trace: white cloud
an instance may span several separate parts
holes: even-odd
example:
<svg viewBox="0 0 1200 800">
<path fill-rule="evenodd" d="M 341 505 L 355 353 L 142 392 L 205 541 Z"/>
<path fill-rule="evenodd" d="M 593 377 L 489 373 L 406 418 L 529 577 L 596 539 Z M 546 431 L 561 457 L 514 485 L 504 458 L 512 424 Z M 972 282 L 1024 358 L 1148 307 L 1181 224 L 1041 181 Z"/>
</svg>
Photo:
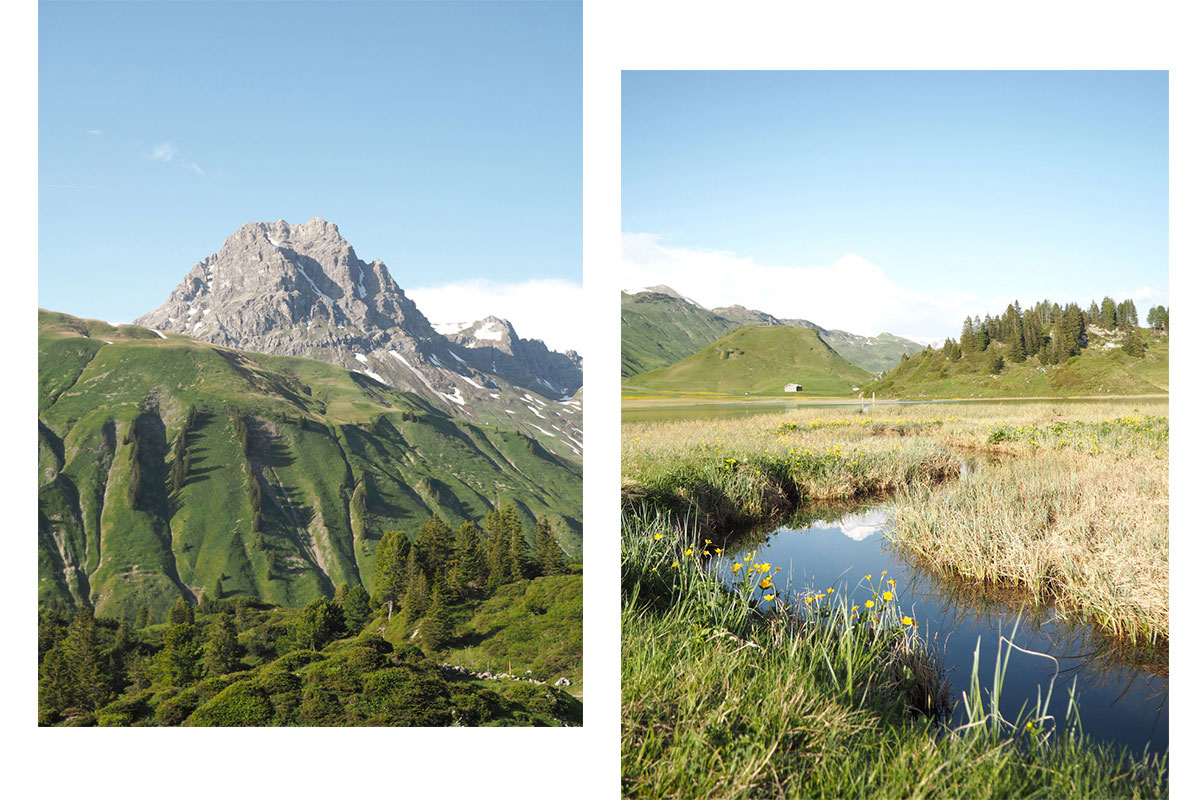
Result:
<svg viewBox="0 0 1200 800">
<path fill-rule="evenodd" d="M 656 234 L 623 233 L 623 285 L 632 289 L 664 283 L 708 308 L 738 304 L 784 318 L 803 318 L 825 327 L 873 336 L 885 331 L 926 343 L 941 342 L 947 335 L 956 336 L 966 315 L 992 312 L 997 301 L 962 292 L 925 292 L 904 287 L 889 278 L 882 268 L 852 253 L 841 257 L 828 266 L 781 266 L 761 264 L 731 252 L 665 246 Z"/>
<path fill-rule="evenodd" d="M 586 336 L 580 325 L 581 313 L 587 307 L 582 285 L 561 279 L 537 279 L 516 283 L 504 283 L 483 279 L 471 279 L 430 287 L 406 289 L 407 293 L 432 323 L 472 322 L 488 316 L 500 317 L 511 322 L 519 336 L 526 339 L 540 339 L 550 348 L 561 352 L 571 348 L 582 354 L 586 343 Z"/>
<path fill-rule="evenodd" d="M 196 163 L 178 156 L 179 155 L 174 145 L 169 142 L 163 142 L 157 146 L 149 153 L 148 157 L 152 160 L 159 161 L 165 163 L 174 163 L 181 167 L 189 170 L 202 178 L 206 175 L 205 171 Z"/>
<path fill-rule="evenodd" d="M 1025 309 L 1044 299 L 1060 303 L 1074 302 L 1086 309 L 1092 300 L 1099 302 L 1106 293 L 1117 301 L 1133 298 L 1142 318 L 1153 304 L 1169 305 L 1166 293 L 1148 286 L 1111 288 L 1094 295 L 1063 296 L 1053 292 L 1000 290 L 988 296 L 958 291 L 923 291 L 902 286 L 890 278 L 881 267 L 850 253 L 825 266 L 769 266 L 732 252 L 667 246 L 657 234 L 624 233 L 622 240 L 622 284 L 626 291 L 638 291 L 649 286 L 664 284 L 707 308 L 738 304 L 783 318 L 803 318 L 822 326 L 864 335 L 876 335 L 884 331 L 924 344 L 940 345 L 946 337 L 958 338 L 964 317 L 1001 313 L 1015 298 Z"/>
<path fill-rule="evenodd" d="M 170 142 L 165 142 L 155 147 L 149 156 L 150 159 L 165 162 L 169 162 L 174 158 L 175 152 L 174 146 Z"/>
<path fill-rule="evenodd" d="M 86 132 L 90 135 L 98 136 L 103 134 L 103 130 L 99 129 L 91 129 Z"/>
</svg>

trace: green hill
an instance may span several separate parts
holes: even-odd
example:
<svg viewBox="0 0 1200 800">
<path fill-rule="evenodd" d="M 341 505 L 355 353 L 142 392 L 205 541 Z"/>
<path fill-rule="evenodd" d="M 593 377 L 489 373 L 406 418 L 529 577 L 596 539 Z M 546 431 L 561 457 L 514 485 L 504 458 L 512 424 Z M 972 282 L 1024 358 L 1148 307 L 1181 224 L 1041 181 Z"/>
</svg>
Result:
<svg viewBox="0 0 1200 800">
<path fill-rule="evenodd" d="M 63 607 L 84 599 L 106 616 L 131 615 L 146 601 L 159 621 L 179 596 L 245 595 L 290 608 L 330 594 L 341 584 L 372 586 L 374 551 L 384 531 L 402 529 L 411 536 L 434 513 L 454 526 L 467 519 L 478 521 L 501 502 L 514 502 L 531 534 L 535 515 L 553 519 L 563 548 L 574 556 L 582 548 L 581 469 L 519 433 L 451 418 L 415 395 L 394 391 L 368 377 L 314 360 L 241 352 L 132 325 L 119 326 L 41 310 L 39 317 L 39 602 Z"/>
<path fill-rule="evenodd" d="M 852 394 L 853 387 L 864 385 L 872 376 L 864 370 L 849 363 L 825 343 L 815 330 L 788 326 L 742 327 L 676 364 L 624 379 L 623 389 L 627 394 L 652 393 L 702 396 L 708 394 L 744 395 L 784 395 L 784 385 L 795 381 L 803 386 L 802 395 L 843 396 Z"/>
<path fill-rule="evenodd" d="M 670 365 L 692 354 L 737 328 L 738 324 L 677 297 L 657 292 L 643 292 L 633 295 L 622 292 L 622 376 L 626 377 Z"/>
<path fill-rule="evenodd" d="M 864 387 L 865 392 L 875 392 L 878 398 L 900 398 L 1007 397 L 1158 394 L 1169 392 L 1169 336 L 1155 336 L 1146 328 L 1139 332 L 1147 346 L 1141 358 L 1127 354 L 1120 348 L 1121 333 L 1106 334 L 1091 328 L 1089 346 L 1062 365 L 1047 365 L 1034 358 L 1018 363 L 1010 361 L 1007 345 L 993 341 L 987 351 L 964 354 L 960 361 L 952 361 L 939 350 L 925 350 L 910 357 L 880 379 Z M 993 371 L 998 356 L 1005 361 L 997 373 Z"/>
<path fill-rule="evenodd" d="M 871 338 L 838 330 L 828 330 L 804 319 L 779 319 L 763 312 L 735 305 L 707 310 L 685 299 L 668 287 L 655 287 L 633 295 L 622 293 L 622 377 L 628 377 L 670 365 L 690 355 L 740 327 L 791 326 L 815 330 L 832 349 L 852 364 L 875 374 L 897 366 L 903 354 L 919 352 L 923 347 L 912 341 L 886 333 Z"/>
</svg>

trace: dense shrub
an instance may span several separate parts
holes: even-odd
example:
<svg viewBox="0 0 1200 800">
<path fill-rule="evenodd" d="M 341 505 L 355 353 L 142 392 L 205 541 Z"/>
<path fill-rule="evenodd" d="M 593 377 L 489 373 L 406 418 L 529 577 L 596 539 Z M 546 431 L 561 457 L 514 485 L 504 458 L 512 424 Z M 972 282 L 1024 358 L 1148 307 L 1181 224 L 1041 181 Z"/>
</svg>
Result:
<svg viewBox="0 0 1200 800">
<path fill-rule="evenodd" d="M 184 724 L 190 726 L 260 726 L 268 724 L 272 720 L 273 710 L 270 702 L 264 691 L 250 681 L 243 680 L 233 684 L 195 711 Z"/>
</svg>

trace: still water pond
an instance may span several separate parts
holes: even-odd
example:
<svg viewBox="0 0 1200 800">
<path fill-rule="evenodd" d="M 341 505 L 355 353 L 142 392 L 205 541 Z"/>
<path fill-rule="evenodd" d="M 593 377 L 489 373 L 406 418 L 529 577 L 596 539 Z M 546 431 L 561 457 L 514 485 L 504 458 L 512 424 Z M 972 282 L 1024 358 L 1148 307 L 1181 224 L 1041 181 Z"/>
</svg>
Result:
<svg viewBox="0 0 1200 800">
<path fill-rule="evenodd" d="M 741 536 L 730 542 L 725 553 L 737 559 L 756 549 L 755 561 L 777 565 L 776 584 L 797 593 L 810 588 L 820 592 L 831 587 L 860 605 L 873 594 L 863 578 L 871 573 L 877 586 L 883 569 L 896 582 L 895 591 L 904 610 L 918 620 L 921 632 L 942 656 L 956 701 L 968 690 L 977 640 L 979 644 L 981 686 L 989 692 L 1001 634 L 1010 638 L 1017 647 L 1055 657 L 1058 663 L 1012 649 L 1001 695 L 1001 714 L 1013 720 L 1024 702 L 1034 703 L 1040 686 L 1043 698 L 1057 670 L 1049 713 L 1062 725 L 1066 718 L 1068 689 L 1074 680 L 1083 731 L 1097 739 L 1123 745 L 1139 755 L 1147 745 L 1151 752 L 1166 753 L 1168 742 L 1168 683 L 1165 661 L 1116 649 L 1112 641 L 1092 632 L 1089 627 L 1060 618 L 1056 610 L 973 589 L 928 573 L 884 538 L 888 518 L 886 506 L 825 514 L 829 519 L 806 518 L 768 532 Z"/>
<path fill-rule="evenodd" d="M 839 408 L 857 410 L 864 406 L 857 400 L 817 400 L 795 401 L 782 400 L 777 402 L 683 403 L 674 406 L 668 402 L 622 408 L 622 422 L 654 422 L 708 419 L 726 419 L 767 414 L 780 415 L 796 408 Z M 949 399 L 901 401 L 879 401 L 874 405 L 868 400 L 865 405 L 867 413 L 889 414 L 888 407 L 894 406 L 955 404 L 1020 405 L 1047 403 L 1068 407 L 1073 404 L 1096 406 L 1127 404 L 1133 397 L 1113 398 L 1028 398 Z"/>
</svg>

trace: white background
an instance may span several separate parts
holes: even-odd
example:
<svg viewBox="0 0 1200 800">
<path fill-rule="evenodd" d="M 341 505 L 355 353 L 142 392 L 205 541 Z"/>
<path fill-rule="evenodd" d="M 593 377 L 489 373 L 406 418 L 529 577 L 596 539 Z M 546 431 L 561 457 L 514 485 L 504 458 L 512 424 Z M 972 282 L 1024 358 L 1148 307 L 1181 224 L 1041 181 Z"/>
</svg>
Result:
<svg viewBox="0 0 1200 800">
<path fill-rule="evenodd" d="M 1177 2 L 822 2 L 610 2 L 586 0 L 584 10 L 584 283 L 589 302 L 579 310 L 579 332 L 585 337 L 586 433 L 585 727 L 574 730 L 489 729 L 61 730 L 36 728 L 35 599 L 34 416 L 37 223 L 36 4 L 20 0 L 0 9 L 0 57 L 3 61 L 0 192 L 4 243 L 0 295 L 6 372 L 3 479 L 3 634 L 4 787 L 8 796 L 110 796 L 241 797 L 265 791 L 277 796 L 498 797 L 617 797 L 620 789 L 619 631 L 619 459 L 620 69 L 1171 69 L 1171 304 L 1176 312 L 1173 345 L 1175 413 L 1172 457 L 1172 609 L 1172 789 L 1177 797 L 1198 796 L 1192 719 L 1200 707 L 1192 674 L 1196 653 L 1197 527 L 1189 500 L 1196 489 L 1195 358 L 1186 351 L 1197 346 L 1194 313 L 1198 209 L 1196 188 L 1197 102 L 1196 24 Z"/>
</svg>

